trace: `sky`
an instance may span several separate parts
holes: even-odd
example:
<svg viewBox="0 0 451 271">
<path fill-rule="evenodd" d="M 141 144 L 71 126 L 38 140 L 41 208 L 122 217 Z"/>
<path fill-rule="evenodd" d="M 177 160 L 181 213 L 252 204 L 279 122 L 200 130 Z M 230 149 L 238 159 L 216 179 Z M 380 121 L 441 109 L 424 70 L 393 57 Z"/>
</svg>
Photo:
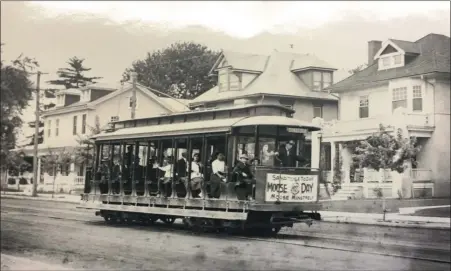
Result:
<svg viewBox="0 0 451 271">
<path fill-rule="evenodd" d="M 89 2 L 67 1 L 56 2 L 49 1 L 47 2 L 30 2 L 31 5 L 42 7 L 42 12 L 39 16 L 55 17 L 64 14 L 84 13 L 107 18 L 119 24 L 129 21 L 140 21 L 144 23 L 157 23 L 172 27 L 183 27 L 189 25 L 201 25 L 217 31 L 222 31 L 229 35 L 239 38 L 248 38 L 266 31 L 279 32 L 291 32 L 300 27 L 311 29 L 331 22 L 343 19 L 343 15 L 360 14 L 371 20 L 384 20 L 414 15 L 435 16 L 435 12 L 439 10 L 450 10 L 450 4 L 446 1 L 426 2 L 385 1 L 381 2 L 363 1 L 346 1 L 342 2 L 332 1 L 318 1 L 314 2 L 302 1 L 237 1 L 233 2 L 227 1 L 156 1 L 152 2 L 136 1 Z"/>
</svg>

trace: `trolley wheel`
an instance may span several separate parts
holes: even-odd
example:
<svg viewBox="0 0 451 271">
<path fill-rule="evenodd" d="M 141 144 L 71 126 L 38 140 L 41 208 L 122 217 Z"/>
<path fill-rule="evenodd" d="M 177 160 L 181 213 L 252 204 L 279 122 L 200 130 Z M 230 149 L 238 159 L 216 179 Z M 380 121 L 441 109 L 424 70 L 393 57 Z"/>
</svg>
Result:
<svg viewBox="0 0 451 271">
<path fill-rule="evenodd" d="M 175 222 L 176 218 L 174 217 L 170 217 L 164 216 L 166 217 L 160 217 L 160 219 L 164 224 L 171 225 Z"/>
<path fill-rule="evenodd" d="M 103 217 L 106 223 L 107 222 L 108 224 L 112 224 L 116 222 L 116 218 L 113 215 L 109 214 Z"/>
</svg>

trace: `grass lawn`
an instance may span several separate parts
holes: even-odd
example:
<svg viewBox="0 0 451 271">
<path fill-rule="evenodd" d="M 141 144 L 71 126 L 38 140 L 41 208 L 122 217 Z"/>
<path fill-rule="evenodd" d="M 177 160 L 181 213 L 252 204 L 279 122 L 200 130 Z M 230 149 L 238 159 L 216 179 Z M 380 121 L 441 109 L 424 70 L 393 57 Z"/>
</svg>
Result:
<svg viewBox="0 0 451 271">
<path fill-rule="evenodd" d="M 411 216 L 415 216 L 434 217 L 450 217 L 450 211 L 451 211 L 450 207 L 444 207 L 440 208 L 426 209 L 416 211 L 413 215 L 412 213 Z"/>
<path fill-rule="evenodd" d="M 327 211 L 345 212 L 366 213 L 382 213 L 383 199 L 357 199 L 355 200 L 331 201 L 320 202 L 322 203 L 322 210 Z M 432 199 L 386 199 L 386 208 L 389 209 L 388 213 L 398 213 L 400 208 L 412 207 L 429 206 L 433 206 L 450 205 L 450 198 L 434 198 Z M 449 208 L 448 211 L 449 214 Z"/>
</svg>

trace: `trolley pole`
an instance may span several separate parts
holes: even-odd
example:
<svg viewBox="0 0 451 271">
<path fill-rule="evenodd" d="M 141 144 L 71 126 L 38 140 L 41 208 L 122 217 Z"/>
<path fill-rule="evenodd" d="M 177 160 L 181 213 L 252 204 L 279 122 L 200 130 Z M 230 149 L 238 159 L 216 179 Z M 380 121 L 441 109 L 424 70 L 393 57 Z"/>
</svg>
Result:
<svg viewBox="0 0 451 271">
<path fill-rule="evenodd" d="M 37 73 L 36 98 L 35 117 L 35 126 L 34 145 L 33 166 L 33 171 L 32 196 L 35 197 L 37 196 L 37 188 L 38 178 L 41 176 L 38 176 L 39 169 L 38 168 L 39 163 L 38 162 L 38 137 L 39 133 L 40 113 L 40 78 L 43 73 L 42 74 L 39 70 Z"/>
</svg>

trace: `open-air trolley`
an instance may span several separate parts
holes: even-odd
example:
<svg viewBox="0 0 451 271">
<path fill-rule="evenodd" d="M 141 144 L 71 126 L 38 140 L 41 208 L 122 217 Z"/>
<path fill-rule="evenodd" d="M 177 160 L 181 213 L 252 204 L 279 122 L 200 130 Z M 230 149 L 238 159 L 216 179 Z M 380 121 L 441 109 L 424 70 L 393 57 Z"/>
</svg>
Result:
<svg viewBox="0 0 451 271">
<path fill-rule="evenodd" d="M 110 222 L 125 221 L 153 222 L 159 219 L 169 225 L 180 217 L 187 226 L 208 227 L 231 230 L 250 230 L 267 233 L 277 233 L 282 227 L 301 222 L 311 225 L 313 220 L 320 220 L 318 197 L 320 169 L 311 165 L 319 163 L 319 140 L 317 135 L 320 128 L 308 122 L 303 122 L 291 117 L 294 111 L 286 107 L 274 105 L 249 105 L 225 109 L 195 110 L 189 112 L 115 122 L 110 130 L 95 136 L 95 157 L 93 165 L 86 175 L 84 192 L 78 208 L 97 210 L 96 214 Z M 290 140 L 297 157 L 305 157 L 294 165 L 288 166 L 281 160 L 280 154 Z M 246 158 L 252 176 L 241 182 L 235 167 L 237 162 Z M 223 157 L 224 173 L 217 169 L 218 155 Z"/>
</svg>

